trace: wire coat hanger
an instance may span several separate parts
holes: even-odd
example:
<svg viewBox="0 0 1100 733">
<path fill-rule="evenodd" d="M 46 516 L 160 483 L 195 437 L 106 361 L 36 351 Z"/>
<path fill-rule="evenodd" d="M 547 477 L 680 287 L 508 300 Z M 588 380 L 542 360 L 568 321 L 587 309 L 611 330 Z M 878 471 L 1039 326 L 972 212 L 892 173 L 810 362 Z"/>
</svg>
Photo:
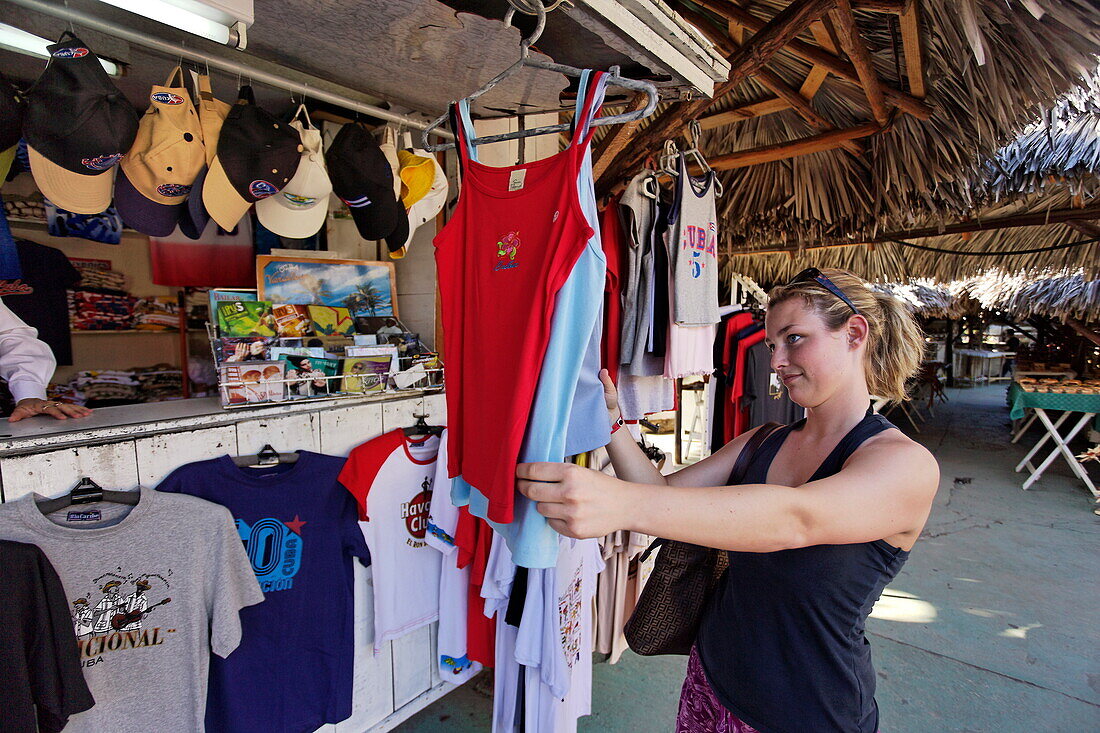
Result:
<svg viewBox="0 0 1100 733">
<path fill-rule="evenodd" d="M 497 86 L 500 82 L 525 68 L 533 68 L 551 71 L 573 77 L 580 77 L 584 70 L 574 67 L 530 57 L 530 48 L 541 36 L 545 28 L 547 11 L 540 1 L 534 2 L 537 18 L 536 27 L 530 36 L 520 42 L 520 59 L 463 99 L 473 100 Z M 619 67 L 612 66 L 607 84 L 641 92 L 647 94 L 647 104 L 640 110 L 603 117 L 597 117 L 591 124 L 595 126 L 617 124 L 639 120 L 649 116 L 653 113 L 659 100 L 659 93 L 652 83 L 619 76 Z M 471 146 L 561 132 L 571 130 L 571 123 L 562 123 L 471 139 L 467 142 Z M 451 142 L 432 144 L 429 139 L 430 134 L 449 120 L 449 114 L 445 113 L 434 120 L 421 133 L 421 144 L 423 149 L 430 152 L 437 152 L 454 148 L 456 143 Z M 515 7 L 509 7 L 503 22 L 510 27 L 515 12 Z"/>
</svg>

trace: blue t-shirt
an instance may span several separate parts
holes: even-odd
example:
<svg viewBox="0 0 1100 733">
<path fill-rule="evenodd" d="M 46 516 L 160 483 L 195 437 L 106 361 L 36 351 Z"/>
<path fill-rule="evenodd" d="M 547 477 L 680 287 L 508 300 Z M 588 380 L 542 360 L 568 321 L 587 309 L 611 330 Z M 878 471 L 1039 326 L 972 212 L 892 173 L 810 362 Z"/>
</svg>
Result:
<svg viewBox="0 0 1100 733">
<path fill-rule="evenodd" d="M 337 480 L 346 459 L 300 450 L 298 462 L 256 469 L 237 467 L 229 456 L 188 464 L 175 470 L 157 488 L 161 491 L 185 493 L 225 506 L 232 514 L 266 601 L 241 610 L 242 642 L 226 659 L 212 657 L 206 716 L 206 730 L 262 733 L 312 731 L 326 723 L 336 723 L 351 716 L 353 675 L 353 556 L 369 565 L 369 553 L 359 526 L 353 497 Z"/>
</svg>

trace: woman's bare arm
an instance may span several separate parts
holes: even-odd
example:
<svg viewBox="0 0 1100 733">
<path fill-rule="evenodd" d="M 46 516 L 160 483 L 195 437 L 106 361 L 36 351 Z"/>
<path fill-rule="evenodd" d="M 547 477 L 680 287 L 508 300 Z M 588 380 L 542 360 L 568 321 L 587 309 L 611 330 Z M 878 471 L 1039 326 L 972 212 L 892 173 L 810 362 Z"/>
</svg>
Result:
<svg viewBox="0 0 1100 733">
<path fill-rule="evenodd" d="M 838 474 L 794 488 L 768 484 L 729 486 L 682 487 L 668 492 L 661 486 L 624 481 L 575 466 L 549 463 L 521 464 L 517 473 L 519 490 L 534 501 L 554 529 L 570 537 L 600 537 L 620 528 L 720 549 L 754 552 L 765 552 L 823 544 L 849 544 L 884 538 L 924 526 L 938 485 L 939 473 L 935 460 L 924 447 L 900 436 L 857 451 Z"/>
</svg>

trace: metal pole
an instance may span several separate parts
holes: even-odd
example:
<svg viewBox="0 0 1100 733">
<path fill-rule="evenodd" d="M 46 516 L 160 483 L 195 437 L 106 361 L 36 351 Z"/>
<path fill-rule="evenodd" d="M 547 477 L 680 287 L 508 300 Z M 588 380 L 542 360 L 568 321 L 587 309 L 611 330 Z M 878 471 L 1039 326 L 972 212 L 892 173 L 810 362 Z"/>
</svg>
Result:
<svg viewBox="0 0 1100 733">
<path fill-rule="evenodd" d="M 254 81 L 385 120 L 422 130 L 428 126 L 430 120 L 421 120 L 393 112 L 309 85 L 301 83 L 240 63 L 167 41 L 105 21 L 93 15 L 59 4 L 48 3 L 43 0 L 3 0 L 17 6 L 75 23 L 93 30 L 110 35 L 161 53 L 171 58 L 184 58 L 231 74 L 249 78 Z M 430 133 L 452 141 L 455 137 L 447 131 L 437 129 Z M 310 77 L 323 84 L 332 84 L 316 77 Z"/>
</svg>

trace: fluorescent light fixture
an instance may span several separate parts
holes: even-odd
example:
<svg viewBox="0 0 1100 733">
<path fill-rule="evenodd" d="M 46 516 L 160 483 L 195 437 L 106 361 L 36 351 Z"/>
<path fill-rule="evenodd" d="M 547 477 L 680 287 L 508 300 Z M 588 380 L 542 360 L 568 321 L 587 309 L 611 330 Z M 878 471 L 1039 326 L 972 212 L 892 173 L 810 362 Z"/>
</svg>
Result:
<svg viewBox="0 0 1100 733">
<path fill-rule="evenodd" d="M 244 34 L 245 24 L 229 14 L 197 0 L 99 0 L 104 3 L 195 35 L 203 37 L 221 44 L 244 48 Z"/>
<path fill-rule="evenodd" d="M 8 24 L 0 23 L 0 48 L 34 57 L 46 59 L 51 58 L 47 47 L 55 43 Z M 108 74 L 112 76 L 120 76 L 121 72 L 119 65 L 103 58 L 99 58 L 100 63 Z"/>
</svg>

